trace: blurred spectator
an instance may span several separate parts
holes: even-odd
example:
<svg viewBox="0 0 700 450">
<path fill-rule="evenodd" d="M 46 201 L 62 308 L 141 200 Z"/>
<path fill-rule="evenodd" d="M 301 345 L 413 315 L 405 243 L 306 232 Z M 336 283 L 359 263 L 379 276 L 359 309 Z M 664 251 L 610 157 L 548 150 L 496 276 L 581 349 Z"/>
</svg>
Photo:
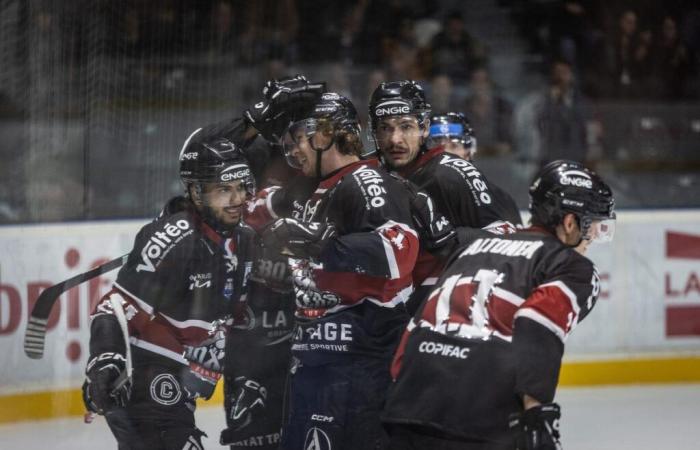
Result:
<svg viewBox="0 0 700 450">
<path fill-rule="evenodd" d="M 561 60 L 553 62 L 551 66 L 551 76 L 549 85 L 536 109 L 536 126 L 540 136 L 540 146 L 539 157 L 541 164 L 557 159 L 568 159 L 582 161 L 586 160 L 586 132 L 580 92 L 577 90 L 571 65 L 567 62 Z"/>
<path fill-rule="evenodd" d="M 626 10 L 619 16 L 618 29 L 607 39 L 606 46 L 605 64 L 607 80 L 603 80 L 608 86 L 607 96 L 626 98 L 637 98 L 646 94 L 646 82 L 651 69 L 650 45 L 651 41 L 651 33 L 648 31 L 638 32 L 637 15 L 633 10 Z"/>
<path fill-rule="evenodd" d="M 686 80 L 689 74 L 690 63 L 688 50 L 681 40 L 676 21 L 671 17 L 667 16 L 663 20 L 660 35 L 653 43 L 653 50 L 654 86 L 653 91 L 658 93 L 661 98 L 669 100 L 680 99 L 684 97 Z"/>
<path fill-rule="evenodd" d="M 451 79 L 445 75 L 438 75 L 433 78 L 430 85 L 430 93 L 429 97 L 433 111 L 440 112 L 444 112 L 456 110 L 453 99 L 453 87 Z"/>
<path fill-rule="evenodd" d="M 414 20 L 407 15 L 399 19 L 396 35 L 385 37 L 383 44 L 383 59 L 387 64 L 388 77 L 393 80 L 406 79 L 420 80 L 424 77 L 418 65 L 418 55 L 419 49 L 416 42 L 414 26 Z"/>
<path fill-rule="evenodd" d="M 582 97 L 576 86 L 571 64 L 562 60 L 552 62 L 549 83 L 543 91 L 536 92 L 523 102 L 518 115 L 518 137 L 519 149 L 525 158 L 542 165 L 549 161 L 559 159 L 586 160 L 586 125 L 583 112 Z M 478 143 L 481 149 L 481 137 Z"/>
<path fill-rule="evenodd" d="M 205 28 L 205 32 L 209 34 L 206 38 L 207 44 L 207 49 L 210 55 L 221 55 L 225 54 L 229 55 L 237 51 L 237 39 L 235 33 L 235 23 L 234 10 L 232 5 L 228 0 L 215 1 L 211 8 L 209 26 Z"/>
<path fill-rule="evenodd" d="M 299 55 L 301 60 L 305 62 L 323 63 L 329 61 L 337 61 L 344 57 L 338 50 L 342 47 L 342 39 L 354 38 L 354 19 L 355 5 L 344 2 L 320 2 L 313 0 L 298 0 L 299 21 L 302 25 L 299 29 L 298 39 L 299 43 Z M 305 24 L 314 24 L 306 27 Z"/>
<path fill-rule="evenodd" d="M 234 4 L 234 10 L 240 12 L 242 16 L 241 20 L 242 32 L 239 36 L 239 46 L 243 63 L 257 64 L 267 59 L 276 59 L 295 60 L 297 51 L 296 41 L 299 28 L 298 8 L 295 0 L 260 0 L 252 2 L 237 0 Z"/>
<path fill-rule="evenodd" d="M 454 11 L 447 16 L 443 30 L 434 37 L 430 45 L 431 71 L 432 75 L 447 75 L 454 83 L 467 81 L 472 71 L 485 64 L 487 57 L 485 47 L 466 31 L 463 17 L 460 12 Z"/>
<path fill-rule="evenodd" d="M 464 110 L 472 126 L 476 131 L 478 137 L 479 153 L 483 156 L 510 154 L 513 146 L 513 107 L 511 103 L 500 95 L 497 91 L 487 69 L 479 68 L 473 72 L 470 82 L 471 95 L 467 99 Z"/>
</svg>

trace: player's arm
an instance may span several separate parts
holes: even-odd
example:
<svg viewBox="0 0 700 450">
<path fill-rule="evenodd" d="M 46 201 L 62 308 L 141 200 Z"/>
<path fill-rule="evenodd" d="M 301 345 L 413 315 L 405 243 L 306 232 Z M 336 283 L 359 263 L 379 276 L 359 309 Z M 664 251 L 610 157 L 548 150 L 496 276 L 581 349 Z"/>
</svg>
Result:
<svg viewBox="0 0 700 450">
<path fill-rule="evenodd" d="M 562 262 L 552 268 L 552 276 L 538 286 L 520 307 L 515 316 L 512 345 L 516 364 L 516 392 L 523 401 L 524 412 L 511 417 L 511 427 L 519 431 L 519 448 L 558 449 L 558 422 L 560 415 L 559 406 L 553 402 L 564 350 L 564 341 L 575 327 L 590 311 L 597 300 L 599 289 L 599 281 L 595 268 L 589 261 L 568 252 L 570 255 L 560 254 L 551 257 Z M 540 442 L 541 446 L 532 447 L 532 442 Z"/>
</svg>

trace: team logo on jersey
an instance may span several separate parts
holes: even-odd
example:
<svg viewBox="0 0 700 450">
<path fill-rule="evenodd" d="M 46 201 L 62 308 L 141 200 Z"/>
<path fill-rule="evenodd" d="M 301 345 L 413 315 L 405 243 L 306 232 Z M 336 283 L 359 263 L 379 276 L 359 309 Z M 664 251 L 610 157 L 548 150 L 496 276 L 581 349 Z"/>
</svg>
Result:
<svg viewBox="0 0 700 450">
<path fill-rule="evenodd" d="M 182 392 L 179 384 L 176 378 L 171 374 L 165 373 L 157 376 L 153 379 L 150 385 L 150 395 L 153 400 L 160 404 L 168 406 L 176 404 L 182 398 Z"/>
<path fill-rule="evenodd" d="M 233 295 L 234 290 L 233 283 L 233 279 L 231 278 L 227 278 L 226 282 L 224 287 L 223 294 L 226 299 L 230 300 Z"/>
<path fill-rule="evenodd" d="M 304 444 L 303 450 L 332 450 L 331 442 L 329 436 L 321 428 L 313 427 L 308 430 Z"/>
<path fill-rule="evenodd" d="M 578 170 L 569 170 L 561 173 L 559 180 L 559 184 L 566 186 L 583 187 L 581 188 L 592 189 L 593 184 L 590 175 L 582 171 Z"/>
<path fill-rule="evenodd" d="M 137 272 L 145 271 L 148 272 L 155 272 L 155 267 L 167 254 L 171 249 L 185 237 L 194 232 L 188 221 L 181 219 L 172 224 L 168 222 L 163 226 L 162 231 L 155 231 L 141 250 L 142 263 L 135 268 Z"/>
</svg>

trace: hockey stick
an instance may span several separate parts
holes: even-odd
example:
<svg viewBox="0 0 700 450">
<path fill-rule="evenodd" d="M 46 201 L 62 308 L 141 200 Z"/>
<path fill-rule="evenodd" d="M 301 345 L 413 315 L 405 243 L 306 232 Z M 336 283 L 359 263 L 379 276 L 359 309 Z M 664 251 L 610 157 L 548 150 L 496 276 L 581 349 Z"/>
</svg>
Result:
<svg viewBox="0 0 700 450">
<path fill-rule="evenodd" d="M 24 343 L 24 349 L 27 356 L 33 359 L 41 359 L 44 353 L 46 329 L 49 316 L 53 306 L 60 295 L 72 288 L 82 283 L 119 267 L 125 263 L 128 257 L 128 253 L 99 266 L 91 270 L 75 276 L 52 286 L 44 290 L 39 296 L 29 317 Z"/>
</svg>

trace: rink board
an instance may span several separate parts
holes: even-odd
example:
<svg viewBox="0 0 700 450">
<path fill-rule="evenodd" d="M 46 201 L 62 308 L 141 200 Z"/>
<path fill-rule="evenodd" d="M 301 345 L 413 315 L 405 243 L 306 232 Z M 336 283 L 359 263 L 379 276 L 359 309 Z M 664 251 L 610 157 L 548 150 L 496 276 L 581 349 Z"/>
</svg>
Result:
<svg viewBox="0 0 700 450">
<path fill-rule="evenodd" d="M 640 383 L 700 381 L 700 210 L 676 210 L 671 211 L 627 211 L 619 213 L 615 241 L 610 245 L 594 247 L 589 255 L 598 266 L 602 281 L 600 300 L 593 312 L 575 331 L 567 343 L 567 351 L 560 384 L 569 386 Z M 110 286 L 117 271 L 103 275 L 64 294 L 55 307 L 50 322 L 45 355 L 42 360 L 31 360 L 24 355 L 22 345 L 28 311 L 42 289 L 127 252 L 136 233 L 146 220 L 78 223 L 0 227 L 0 350 L 3 354 L 0 369 L 0 422 L 80 414 L 82 410 L 78 389 L 82 381 L 88 343 L 88 317 L 91 306 Z M 220 403 L 220 393 L 213 400 Z"/>
</svg>

